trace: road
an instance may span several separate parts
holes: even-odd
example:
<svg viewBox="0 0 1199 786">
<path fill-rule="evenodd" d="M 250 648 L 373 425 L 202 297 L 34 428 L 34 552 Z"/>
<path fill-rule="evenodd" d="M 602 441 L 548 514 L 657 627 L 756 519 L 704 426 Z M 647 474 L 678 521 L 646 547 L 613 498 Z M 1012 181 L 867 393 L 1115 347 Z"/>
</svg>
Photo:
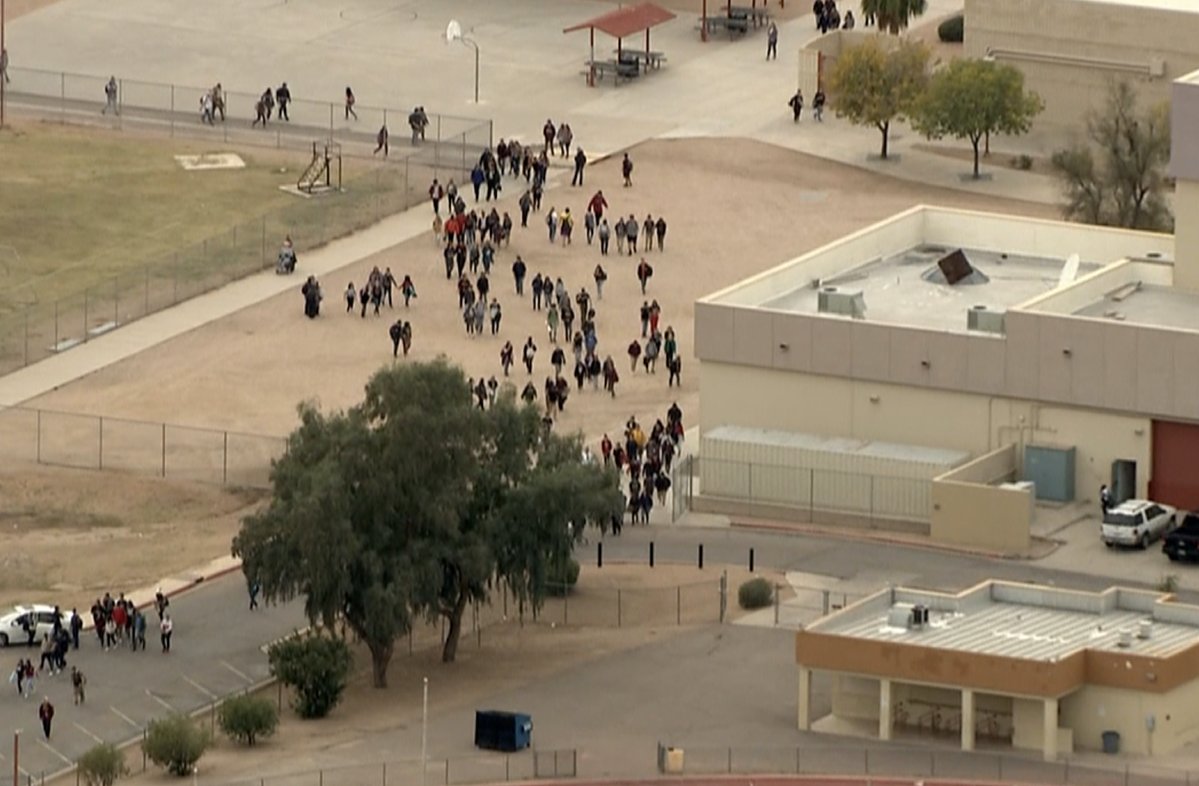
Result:
<svg viewBox="0 0 1199 786">
<path fill-rule="evenodd" d="M 171 654 L 162 654 L 157 635 L 155 614 L 149 610 L 146 651 L 135 653 L 125 648 L 104 652 L 90 631 L 83 632 L 80 651 L 68 653 L 68 665 L 77 665 L 88 678 L 86 705 L 73 707 L 69 674 L 39 678 L 34 695 L 25 701 L 18 697 L 13 686 L 7 686 L 0 704 L 0 729 L 20 731 L 20 766 L 26 775 L 50 774 L 73 764 L 75 759 L 99 741 L 119 743 L 138 736 L 147 721 L 171 711 L 192 712 L 218 697 L 242 690 L 269 677 L 263 646 L 305 624 L 300 603 L 248 611 L 244 579 L 237 573 L 198 586 L 173 598 L 170 606 L 175 625 Z M 44 741 L 36 711 L 42 697 L 48 696 L 56 709 L 51 739 Z M 15 646 L 4 651 L 6 675 L 20 657 L 36 656 L 36 650 Z M 12 771 L 12 750 L 6 739 L 0 747 L 0 772 Z"/>
<path fill-rule="evenodd" d="M 172 654 L 162 655 L 153 636 L 145 653 L 99 650 L 94 635 L 85 633 L 81 650 L 68 658 L 88 675 L 88 704 L 74 708 L 67 676 L 39 680 L 34 698 L 21 701 L 10 688 L 0 702 L 0 729 L 21 729 L 21 769 L 34 776 L 61 770 L 98 741 L 121 742 L 138 736 L 147 721 L 171 711 L 195 711 L 218 697 L 237 692 L 269 677 L 263 645 L 305 624 L 299 603 L 247 611 L 244 580 L 235 573 L 198 586 L 171 601 L 177 630 Z M 1102 589 L 1116 583 L 1152 587 L 1160 576 L 1144 567 L 1161 559 L 1160 552 L 1128 553 L 1100 565 L 1106 575 L 1091 574 L 1027 561 L 997 559 L 847 538 L 785 534 L 738 529 L 668 526 L 626 527 L 621 536 L 603 540 L 605 562 L 648 562 L 649 543 L 653 541 L 657 562 L 695 564 L 700 543 L 704 546 L 705 566 L 716 574 L 723 564 L 745 565 L 752 547 L 758 567 L 835 579 L 859 594 L 893 584 L 951 590 L 963 588 L 986 578 L 1032 581 L 1088 590 Z M 42 740 L 36 714 L 38 700 L 47 694 L 57 709 L 52 739 Z M 597 543 L 591 542 L 576 551 L 582 561 L 594 564 Z M 1085 550 L 1084 543 L 1064 546 L 1054 561 L 1058 565 L 1069 560 L 1069 548 Z M 11 767 L 11 754 L 6 743 L 0 747 L 0 771 Z M 28 653 L 22 648 L 9 648 L 7 668 Z M 1183 600 L 1197 602 L 1196 592 L 1182 592 Z M 1078 565 L 1095 566 L 1095 562 L 1082 560 Z M 1128 567 L 1113 571 L 1112 563 Z"/>
</svg>

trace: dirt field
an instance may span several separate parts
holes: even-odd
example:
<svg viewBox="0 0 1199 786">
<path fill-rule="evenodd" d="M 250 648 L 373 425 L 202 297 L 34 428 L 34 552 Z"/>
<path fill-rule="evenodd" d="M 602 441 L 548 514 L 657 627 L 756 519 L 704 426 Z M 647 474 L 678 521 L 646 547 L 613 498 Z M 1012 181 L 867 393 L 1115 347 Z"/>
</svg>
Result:
<svg viewBox="0 0 1199 786">
<path fill-rule="evenodd" d="M 612 354 L 622 374 L 615 399 L 590 390 L 573 393 L 559 422 L 561 430 L 581 430 L 591 437 L 619 429 L 630 414 L 658 417 L 676 399 L 691 423 L 699 400 L 692 345 L 694 299 L 917 203 L 937 203 L 1050 217 L 1051 207 L 918 186 L 755 142 L 712 139 L 649 142 L 631 151 L 636 167 L 634 188 L 622 189 L 616 159 L 590 167 L 585 189 L 555 188 L 546 193 L 543 207 L 569 207 L 580 218 L 573 247 L 548 244 L 543 214 L 532 214 L 528 229 L 515 229 L 512 245 L 498 252 L 491 291 L 505 309 L 500 336 L 467 337 L 463 328 L 453 282 L 445 280 L 440 252 L 429 233 L 353 265 L 324 281 L 325 303 L 319 320 L 304 319 L 299 292 L 289 293 L 192 332 L 35 400 L 32 406 L 149 419 L 174 419 L 255 433 L 285 433 L 295 425 L 295 404 L 313 398 L 329 409 L 355 403 L 369 374 L 392 359 L 387 327 L 394 314 L 386 308 L 382 317 L 346 315 L 341 295 L 348 280 L 360 284 L 372 265 L 390 266 L 397 275 L 412 274 L 420 295 L 403 317 L 413 322 L 415 360 L 447 355 L 461 363 L 468 375 L 501 376 L 498 354 L 505 338 L 518 349 L 531 334 L 539 347 L 532 380 L 539 388 L 551 370 L 543 315 L 515 297 L 509 268 L 516 253 L 527 261 L 530 279 L 536 271 L 563 279 L 572 293 L 584 286 L 594 293 L 591 271 L 601 258 L 609 275 L 604 300 L 596 304 L 600 355 Z M 626 346 L 640 335 L 637 310 L 642 301 L 634 271 L 636 257 L 600 256 L 596 246 L 587 246 L 580 222 L 585 201 L 600 187 L 610 201 L 610 215 L 660 213 L 668 220 L 667 251 L 645 254 L 655 271 L 646 296 L 662 304 L 662 325 L 676 328 L 683 360 L 682 389 L 668 390 L 665 371 L 629 373 Z M 516 185 L 510 182 L 501 207 L 518 218 Z M 529 378 L 518 363 L 511 380 L 521 388 Z"/>
<path fill-rule="evenodd" d="M 17 603 L 52 602 L 67 608 L 89 606 L 98 594 L 139 589 L 229 552 L 229 542 L 238 529 L 241 517 L 252 510 L 261 495 L 247 492 L 230 493 L 214 485 L 180 483 L 108 473 L 44 468 L 36 471 L 0 472 L 0 609 Z"/>
</svg>

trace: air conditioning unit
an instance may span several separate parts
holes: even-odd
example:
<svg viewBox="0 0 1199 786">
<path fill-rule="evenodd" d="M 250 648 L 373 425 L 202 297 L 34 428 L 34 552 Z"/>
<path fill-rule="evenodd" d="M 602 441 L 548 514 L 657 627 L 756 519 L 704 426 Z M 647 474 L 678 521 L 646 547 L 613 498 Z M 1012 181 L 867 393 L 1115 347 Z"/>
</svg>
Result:
<svg viewBox="0 0 1199 786">
<path fill-rule="evenodd" d="M 1001 335 L 1005 333 L 1004 321 L 1005 317 L 1004 312 L 994 311 L 983 305 L 976 305 L 967 311 L 967 330 L 992 333 Z"/>
<path fill-rule="evenodd" d="M 889 610 L 887 623 L 889 627 L 898 628 L 910 629 L 913 612 L 913 608 L 912 604 L 904 603 L 897 603 Z"/>
<path fill-rule="evenodd" d="M 864 319 L 866 309 L 863 293 L 859 290 L 844 290 L 829 285 L 819 290 L 818 295 L 818 311 L 822 313 L 842 315 L 857 319 Z"/>
<path fill-rule="evenodd" d="M 1117 645 L 1121 648 L 1127 648 L 1131 647 L 1133 639 L 1131 630 L 1121 630 L 1118 635 Z"/>
<path fill-rule="evenodd" d="M 1144 640 L 1152 638 L 1154 624 L 1152 620 L 1142 620 L 1138 623 L 1137 638 Z"/>
</svg>

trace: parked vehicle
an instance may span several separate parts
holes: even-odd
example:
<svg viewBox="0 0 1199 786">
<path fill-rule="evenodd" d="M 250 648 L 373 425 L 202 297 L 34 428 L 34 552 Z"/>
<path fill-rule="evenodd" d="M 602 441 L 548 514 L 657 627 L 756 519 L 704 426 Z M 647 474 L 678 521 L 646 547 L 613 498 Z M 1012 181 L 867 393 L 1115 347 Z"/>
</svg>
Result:
<svg viewBox="0 0 1199 786">
<path fill-rule="evenodd" d="M 1168 556 L 1171 561 L 1199 561 L 1199 513 L 1195 512 L 1185 513 L 1178 526 L 1163 539 L 1162 551 Z"/>
<path fill-rule="evenodd" d="M 1151 542 L 1165 536 L 1173 527 L 1176 514 L 1176 508 L 1146 500 L 1128 500 L 1106 511 L 1101 527 L 1101 538 L 1108 547 L 1119 545 L 1147 548 Z"/>
<path fill-rule="evenodd" d="M 39 604 L 29 606 L 17 606 L 0 616 L 0 646 L 23 645 L 30 641 L 29 631 L 32 627 L 33 639 L 35 643 L 42 641 L 43 635 L 52 633 L 57 613 L 54 606 Z M 67 624 L 64 618 L 63 624 Z"/>
</svg>

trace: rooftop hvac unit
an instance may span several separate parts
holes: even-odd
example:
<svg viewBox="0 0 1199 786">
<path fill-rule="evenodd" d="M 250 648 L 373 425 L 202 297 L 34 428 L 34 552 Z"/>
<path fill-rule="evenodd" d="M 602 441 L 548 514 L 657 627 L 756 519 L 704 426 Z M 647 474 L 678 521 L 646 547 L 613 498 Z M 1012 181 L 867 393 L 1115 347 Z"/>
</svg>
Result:
<svg viewBox="0 0 1199 786">
<path fill-rule="evenodd" d="M 866 309 L 863 293 L 859 290 L 843 290 L 836 287 L 828 286 L 822 288 L 818 293 L 818 311 L 822 313 L 835 314 L 851 317 L 855 319 L 864 319 Z"/>
<path fill-rule="evenodd" d="M 1005 317 L 1004 312 L 990 310 L 984 305 L 976 305 L 967 311 L 967 326 L 968 330 L 992 333 L 1001 335 L 1005 333 L 1004 321 Z"/>
<path fill-rule="evenodd" d="M 897 603 L 888 612 L 888 618 L 887 623 L 889 627 L 898 628 L 910 628 L 913 614 L 913 605 L 905 603 Z"/>
<path fill-rule="evenodd" d="M 1121 630 L 1118 635 L 1117 645 L 1122 648 L 1129 648 L 1132 644 L 1132 633 L 1128 630 Z"/>
<path fill-rule="evenodd" d="M 1141 620 L 1138 625 L 1137 638 L 1144 640 L 1148 640 L 1152 637 L 1153 627 L 1153 620 Z"/>
</svg>

